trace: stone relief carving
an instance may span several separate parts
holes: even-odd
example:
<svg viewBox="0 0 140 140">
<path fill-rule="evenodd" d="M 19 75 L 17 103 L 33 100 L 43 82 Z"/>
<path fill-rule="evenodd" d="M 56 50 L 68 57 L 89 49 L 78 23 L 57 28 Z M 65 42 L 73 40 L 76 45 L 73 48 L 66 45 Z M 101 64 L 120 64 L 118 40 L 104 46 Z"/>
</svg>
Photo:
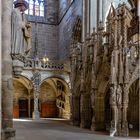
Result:
<svg viewBox="0 0 140 140">
<path fill-rule="evenodd" d="M 110 103 L 111 105 L 115 105 L 116 103 L 116 87 L 110 87 Z"/>
<path fill-rule="evenodd" d="M 116 96 L 117 104 L 120 105 L 122 104 L 122 90 L 120 84 L 117 89 L 117 90 L 116 94 L 117 93 L 116 95 L 117 97 Z"/>
</svg>

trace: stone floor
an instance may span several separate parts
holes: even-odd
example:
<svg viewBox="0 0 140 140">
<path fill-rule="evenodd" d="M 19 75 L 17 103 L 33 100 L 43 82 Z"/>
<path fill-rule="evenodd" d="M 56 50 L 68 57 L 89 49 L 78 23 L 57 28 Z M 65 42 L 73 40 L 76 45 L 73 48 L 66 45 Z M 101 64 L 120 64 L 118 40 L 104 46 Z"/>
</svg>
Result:
<svg viewBox="0 0 140 140">
<path fill-rule="evenodd" d="M 135 138 L 131 137 L 125 138 L 111 137 L 106 134 L 107 133 L 102 133 L 102 135 L 99 134 L 101 133 L 95 133 L 89 130 L 85 129 L 80 129 L 82 128 L 72 126 L 67 120 L 57 119 L 42 119 L 38 121 L 35 121 L 27 119 L 15 119 L 14 122 L 14 127 L 16 130 L 16 136 L 15 140 L 130 140 L 138 140 L 138 138 Z"/>
</svg>

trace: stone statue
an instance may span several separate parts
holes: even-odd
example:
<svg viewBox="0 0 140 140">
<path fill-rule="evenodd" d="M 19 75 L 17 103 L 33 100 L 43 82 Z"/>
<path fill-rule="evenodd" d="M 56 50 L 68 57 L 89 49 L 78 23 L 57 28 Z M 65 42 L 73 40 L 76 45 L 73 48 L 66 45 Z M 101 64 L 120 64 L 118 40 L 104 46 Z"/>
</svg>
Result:
<svg viewBox="0 0 140 140">
<path fill-rule="evenodd" d="M 111 87 L 110 88 L 110 103 L 111 105 L 116 104 L 116 88 L 114 87 L 115 88 Z"/>
<path fill-rule="evenodd" d="M 112 54 L 111 63 L 111 80 L 112 84 L 117 84 L 117 80 L 118 70 L 118 61 L 119 51 L 117 50 L 113 50 Z"/>
<path fill-rule="evenodd" d="M 12 21 L 11 20 L 12 26 L 11 25 L 12 30 L 12 47 L 11 54 L 14 55 L 29 55 L 31 48 L 31 26 L 29 22 L 27 22 L 25 16 L 24 12 L 27 8 L 28 10 L 28 3 L 24 0 L 18 0 L 14 2 L 14 8 L 16 9 L 13 9 L 12 14 L 12 19 L 11 17 Z"/>
<path fill-rule="evenodd" d="M 120 84 L 117 89 L 117 95 L 116 93 L 117 97 L 117 104 L 119 104 L 119 106 L 122 102 L 122 90 Z"/>
</svg>

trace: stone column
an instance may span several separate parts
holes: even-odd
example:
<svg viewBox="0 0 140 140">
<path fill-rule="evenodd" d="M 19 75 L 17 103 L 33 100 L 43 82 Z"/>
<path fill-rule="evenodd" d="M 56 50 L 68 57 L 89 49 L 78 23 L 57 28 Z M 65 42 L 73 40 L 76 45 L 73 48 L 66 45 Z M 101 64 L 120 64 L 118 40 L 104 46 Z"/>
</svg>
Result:
<svg viewBox="0 0 140 140">
<path fill-rule="evenodd" d="M 13 87 L 12 78 L 12 60 L 10 55 L 11 51 L 11 13 L 12 5 L 11 0 L 6 0 L 2 1 L 2 38 L 2 140 L 9 140 L 13 139 L 11 137 L 15 136 L 15 131 L 13 128 L 13 95 L 12 91 Z"/>
<path fill-rule="evenodd" d="M 128 136 L 129 134 L 128 126 L 127 117 L 128 100 L 129 99 L 128 97 L 129 91 L 128 84 L 130 80 L 129 75 L 129 63 L 126 50 L 128 49 L 127 34 L 127 18 L 125 14 L 123 15 L 124 25 L 123 23 L 124 33 L 123 31 L 124 35 L 123 34 L 124 38 L 124 47 L 125 51 L 123 56 L 124 60 L 123 59 L 124 63 L 123 61 L 124 67 L 124 73 L 123 77 L 124 75 L 123 88 L 123 98 L 122 102 L 123 100 L 122 105 L 122 135 L 124 136 Z"/>
<path fill-rule="evenodd" d="M 82 42 L 84 42 L 88 34 L 90 34 L 90 23 L 91 25 L 90 20 L 90 13 L 91 15 L 90 8 L 90 0 L 83 0 L 82 11 L 83 15 L 82 20 Z"/>
<path fill-rule="evenodd" d="M 112 136 L 116 135 L 117 131 L 118 116 L 118 110 L 116 102 L 116 93 L 117 87 L 118 86 L 114 85 L 109 89 L 111 90 L 110 95 L 110 103 L 112 111 L 112 116 L 111 125 L 110 132 L 110 136 Z"/>
<path fill-rule="evenodd" d="M 127 116 L 127 112 L 128 104 L 127 103 L 125 104 L 124 102 L 123 107 L 123 117 L 122 130 L 122 135 L 124 136 L 128 136 L 129 134 L 128 125 Z"/>
<path fill-rule="evenodd" d="M 121 115 L 122 117 L 122 110 L 121 112 L 122 106 L 123 105 L 118 105 L 117 112 L 118 110 L 118 115 L 117 128 L 117 133 L 115 133 L 119 136 L 123 135 L 120 133 L 122 133 L 121 130 L 122 130 L 121 127 L 122 123 L 121 125 L 122 119 Z"/>
<path fill-rule="evenodd" d="M 30 106 L 31 99 L 29 94 L 28 101 L 28 115 L 30 119 L 31 115 L 30 117 L 30 110 L 31 112 L 30 108 L 31 104 Z"/>
<path fill-rule="evenodd" d="M 97 26 L 97 31 L 99 27 L 99 22 L 100 18 L 99 20 L 100 16 L 100 0 L 97 0 L 97 16 L 96 14 L 97 18 L 96 20 L 97 24 L 96 22 Z"/>
<path fill-rule="evenodd" d="M 40 114 L 38 109 L 39 103 L 39 98 L 38 100 L 39 96 L 39 92 L 38 87 L 34 87 L 34 106 L 33 119 L 36 120 L 40 119 Z"/>
<path fill-rule="evenodd" d="M 122 89 L 121 85 L 118 85 L 116 95 L 116 99 L 118 112 L 118 116 L 117 127 L 117 135 L 121 136 L 121 131 L 122 127 L 121 129 L 122 121 Z"/>
<path fill-rule="evenodd" d="M 105 1 L 101 0 L 100 1 L 99 5 L 100 4 L 99 8 L 100 8 L 99 12 L 100 10 L 99 15 L 99 21 L 105 22 L 103 20 L 103 2 Z"/>
<path fill-rule="evenodd" d="M 96 90 L 94 89 L 93 88 L 91 92 L 92 92 L 91 98 L 92 108 L 92 113 L 93 111 L 92 115 L 92 119 L 91 130 L 93 130 L 94 132 L 95 128 L 95 96 Z"/>
<path fill-rule="evenodd" d="M 33 75 L 34 90 L 34 106 L 33 119 L 36 120 L 40 119 L 40 113 L 38 109 L 39 104 L 38 100 L 39 101 L 40 86 L 40 84 L 41 76 L 39 72 L 35 70 L 34 74 Z"/>
<path fill-rule="evenodd" d="M 138 16 L 140 17 L 140 0 L 138 0 L 138 10 L 137 8 L 138 12 Z M 140 20 L 139 19 L 139 21 L 140 21 Z"/>
<path fill-rule="evenodd" d="M 2 32 L 2 28 L 1 19 L 2 17 L 0 13 L 0 58 L 1 56 L 2 52 L 1 54 L 2 48 L 1 50 L 2 42 L 1 44 L 2 38 L 1 40 Z M 0 106 L 0 118 L 1 116 L 2 114 L 2 106 Z M 0 119 L 0 130 L 2 127 L 1 122 L 2 124 L 2 119 L 1 117 Z M 1 4 L 2 6 L 2 1 L 0 0 L 0 10 L 2 7 Z M 0 59 L 0 69 L 1 67 L 2 61 Z M 0 93 L 0 101 L 2 101 L 2 97 Z M 0 70 L 0 77 L 1 75 L 1 68 Z M 1 137 L 1 133 L 0 135 L 0 139 L 3 139 Z M 1 11 L 2 11 L 2 10 L 1 9 Z M 0 86 L 0 88 L 1 88 L 1 87 Z"/>
<path fill-rule="evenodd" d="M 117 106 L 115 104 L 111 104 L 112 112 L 112 118 L 110 132 L 110 136 L 114 137 L 112 136 L 116 135 L 117 131 L 117 127 L 118 117 L 118 113 Z"/>
<path fill-rule="evenodd" d="M 83 13 L 82 22 L 82 42 L 86 41 L 85 40 L 86 35 L 85 28 L 86 23 L 85 16 L 85 4 L 86 0 L 82 0 L 83 4 L 82 5 L 82 15 Z"/>
<path fill-rule="evenodd" d="M 91 97 L 90 96 L 92 95 L 88 94 L 86 94 L 85 92 L 80 96 L 82 96 L 81 99 L 82 97 L 81 104 L 81 122 L 80 127 L 83 128 L 90 128 L 91 126 L 92 120 L 92 116 L 91 111 L 92 113 L 91 102 Z"/>
<path fill-rule="evenodd" d="M 86 4 L 85 2 L 86 8 L 85 6 L 86 10 L 85 13 L 86 11 L 86 17 L 85 15 L 86 21 L 86 35 L 89 34 L 90 34 L 90 0 L 86 0 Z"/>
<path fill-rule="evenodd" d="M 97 0 L 90 0 L 90 33 L 92 33 L 94 27 L 95 29 L 97 26 Z"/>
<path fill-rule="evenodd" d="M 128 90 L 127 86 L 125 86 L 124 91 L 123 98 L 122 111 L 122 117 L 123 115 L 122 122 L 122 135 L 124 136 L 128 136 L 129 134 L 128 125 L 127 118 L 127 114 L 128 104 L 128 100 L 129 88 Z"/>
</svg>

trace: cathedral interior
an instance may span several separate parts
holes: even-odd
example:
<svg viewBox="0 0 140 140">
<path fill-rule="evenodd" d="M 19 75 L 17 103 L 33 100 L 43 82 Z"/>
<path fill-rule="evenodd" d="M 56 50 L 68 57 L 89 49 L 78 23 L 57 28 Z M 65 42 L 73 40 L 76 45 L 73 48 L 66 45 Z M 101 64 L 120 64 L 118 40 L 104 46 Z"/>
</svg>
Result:
<svg viewBox="0 0 140 140">
<path fill-rule="evenodd" d="M 140 0 L 5 0 L 1 0 L 1 7 L 0 24 L 1 30 L 0 34 L 1 50 L 1 103 L 1 140 L 33 140 L 33 137 L 22 138 L 19 133 L 20 128 L 22 133 L 26 136 L 25 129 L 32 133 L 31 129 L 37 129 L 39 126 L 43 132 L 47 133 L 46 125 L 55 126 L 55 119 L 63 120 L 62 124 L 67 123 L 67 127 L 71 128 L 70 132 L 75 130 L 75 137 L 70 133 L 63 139 L 84 140 L 107 140 L 115 138 L 119 140 L 124 139 L 139 139 L 139 80 L 140 76 L 139 72 L 140 40 L 140 33 L 139 29 L 140 23 Z M 53 133 L 52 138 L 64 140 L 59 136 L 67 134 Z M 19 121 L 27 119 L 27 124 L 32 123 L 33 126 L 26 127 Z M 42 132 L 39 133 L 34 140 L 38 140 L 37 136 L 40 134 L 40 140 L 46 140 L 47 136 L 41 139 Z M 87 130 L 90 134 L 91 138 L 86 134 Z M 39 125 L 34 125 L 35 121 Z"/>
</svg>

